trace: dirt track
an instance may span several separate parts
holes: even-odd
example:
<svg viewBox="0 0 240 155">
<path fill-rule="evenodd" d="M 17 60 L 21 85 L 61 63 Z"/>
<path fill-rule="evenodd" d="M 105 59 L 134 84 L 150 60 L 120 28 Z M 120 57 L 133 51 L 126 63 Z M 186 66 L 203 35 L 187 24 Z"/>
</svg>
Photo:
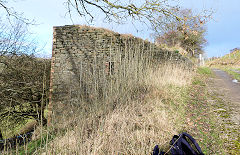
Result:
<svg viewBox="0 0 240 155">
<path fill-rule="evenodd" d="M 231 111 L 230 112 L 230 117 L 232 121 L 234 124 L 239 126 L 240 124 L 240 83 L 233 82 L 234 79 L 233 79 L 225 72 L 221 70 L 217 69 L 213 69 L 214 74 L 215 72 L 216 77 L 212 79 L 214 91 L 215 91 L 219 94 L 223 94 L 224 100 L 228 101 L 228 105 L 227 105 Z"/>
<path fill-rule="evenodd" d="M 215 75 L 215 77 L 210 78 L 210 80 L 208 83 L 208 90 L 210 97 L 209 103 L 214 107 L 214 112 L 216 112 L 217 119 L 219 124 L 218 128 L 219 127 L 222 133 L 220 137 L 224 140 L 224 145 L 223 145 L 226 150 L 227 154 L 240 154 L 239 143 L 240 145 L 240 83 L 232 78 L 232 77 L 225 72 L 221 70 L 217 69 L 212 69 Z"/>
</svg>

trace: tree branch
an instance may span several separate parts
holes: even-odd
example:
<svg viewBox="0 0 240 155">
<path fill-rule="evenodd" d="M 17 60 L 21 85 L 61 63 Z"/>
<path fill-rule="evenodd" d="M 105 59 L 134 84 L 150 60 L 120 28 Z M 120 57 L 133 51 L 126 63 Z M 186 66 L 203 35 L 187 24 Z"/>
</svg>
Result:
<svg viewBox="0 0 240 155">
<path fill-rule="evenodd" d="M 31 25 L 29 24 L 33 25 L 35 24 L 34 20 L 30 21 L 30 20 L 24 17 L 23 18 L 23 14 L 20 14 L 15 11 L 14 10 L 14 9 L 6 5 L 7 1 L 0 0 L 0 8 L 3 8 L 3 11 L 4 9 L 7 15 L 7 17 L 10 23 L 11 23 L 11 19 L 9 18 L 13 17 L 18 20 L 25 23 L 26 24 Z"/>
<path fill-rule="evenodd" d="M 93 13 L 89 11 L 91 7 L 90 6 L 94 7 L 99 9 L 100 13 L 102 12 L 105 16 L 105 17 L 108 21 L 109 22 L 113 21 L 119 23 L 123 23 L 126 21 L 128 21 L 128 17 L 132 18 L 133 20 L 137 20 L 141 22 L 146 23 L 147 22 L 152 24 L 157 21 L 157 17 L 160 16 L 168 16 L 180 20 L 180 17 L 176 16 L 172 10 L 173 6 L 167 4 L 168 0 L 158 1 L 160 0 L 146 0 L 141 2 L 137 2 L 133 1 L 133 3 L 129 4 L 127 2 L 123 3 L 124 1 L 118 1 L 112 2 L 109 0 L 67 0 L 68 6 L 70 6 L 75 9 L 76 12 L 81 16 L 91 17 L 90 18 L 91 23 L 95 17 Z M 68 13 L 70 13 L 70 18 L 72 9 L 68 7 Z"/>
</svg>

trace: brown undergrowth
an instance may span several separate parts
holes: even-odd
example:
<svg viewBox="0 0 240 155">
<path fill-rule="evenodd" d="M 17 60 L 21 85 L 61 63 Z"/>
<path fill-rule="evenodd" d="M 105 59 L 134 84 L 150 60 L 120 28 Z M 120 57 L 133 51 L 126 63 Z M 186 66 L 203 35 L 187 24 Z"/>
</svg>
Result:
<svg viewBox="0 0 240 155">
<path fill-rule="evenodd" d="M 43 59 L 37 58 L 32 55 L 20 54 L 22 55 L 12 55 L 0 56 L 0 131 L 2 134 L 4 139 L 11 138 L 19 134 L 22 134 L 31 131 L 34 127 L 40 121 L 41 117 L 41 113 L 48 101 L 49 84 L 50 68 L 50 59 Z"/>
<path fill-rule="evenodd" d="M 185 69 L 178 65 L 173 65 L 165 64 L 154 70 L 149 71 L 142 87 L 145 86 L 139 93 L 126 104 L 118 105 L 112 110 L 101 107 L 89 109 L 89 111 L 83 111 L 74 117 L 75 123 L 68 125 L 63 129 L 55 128 L 54 133 L 51 130 L 39 132 L 42 134 L 41 146 L 39 141 L 33 142 L 25 146 L 21 153 L 36 154 L 127 154 L 151 154 L 153 147 L 158 144 L 166 152 L 169 148 L 169 142 L 174 134 L 178 134 L 184 131 L 190 133 L 197 141 L 205 154 L 226 154 L 226 148 L 224 145 L 224 140 L 222 136 L 221 127 L 218 123 L 214 108 L 210 103 L 210 97 L 206 88 L 206 78 L 207 74 L 211 74 L 209 70 L 205 69 L 198 70 L 197 73 Z M 69 122 L 65 122 L 67 125 Z"/>
<path fill-rule="evenodd" d="M 70 127 L 65 128 L 63 133 L 62 130 L 57 130 L 56 137 L 53 141 L 49 142 L 43 149 L 36 152 L 45 152 L 42 154 L 123 154 L 149 154 L 157 143 L 162 149 L 167 149 L 169 145 L 169 142 L 174 134 L 178 134 L 182 127 L 181 120 L 184 112 L 182 94 L 191 82 L 191 78 L 194 74 L 192 70 L 189 70 L 179 64 L 177 65 L 167 63 L 169 64 L 163 64 L 156 69 L 152 70 L 148 70 L 140 90 L 136 91 L 139 93 L 125 104 L 118 104 L 112 111 L 103 107 L 89 109 L 84 115 L 83 110 L 79 117 L 77 115 L 73 118 L 75 123 Z"/>
</svg>

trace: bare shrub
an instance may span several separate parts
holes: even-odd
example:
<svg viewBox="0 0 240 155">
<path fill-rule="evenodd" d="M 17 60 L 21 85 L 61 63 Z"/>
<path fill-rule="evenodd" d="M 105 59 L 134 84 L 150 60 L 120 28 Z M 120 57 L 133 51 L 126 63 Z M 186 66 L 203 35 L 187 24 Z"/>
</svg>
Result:
<svg viewBox="0 0 240 155">
<path fill-rule="evenodd" d="M 47 99 L 49 88 L 50 61 L 51 60 L 39 59 L 28 55 L 24 55 L 17 56 L 17 55 L 9 57 L 10 56 L 0 56 L 1 62 L 4 62 L 5 66 L 3 70 L 0 74 L 0 110 L 0 116 L 1 120 L 0 122 L 2 131 L 4 134 L 4 138 L 13 136 L 20 133 L 16 128 L 21 129 L 22 124 L 30 119 L 34 119 L 40 121 L 41 117 L 42 111 L 46 104 L 48 99 Z M 45 84 L 45 87 L 43 91 L 43 84 Z"/>
</svg>

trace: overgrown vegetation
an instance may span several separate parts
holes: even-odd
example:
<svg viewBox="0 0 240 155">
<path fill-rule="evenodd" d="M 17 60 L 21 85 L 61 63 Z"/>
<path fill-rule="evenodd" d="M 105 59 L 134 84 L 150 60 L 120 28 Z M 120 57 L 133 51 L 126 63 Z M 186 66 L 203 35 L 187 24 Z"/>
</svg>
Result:
<svg viewBox="0 0 240 155">
<path fill-rule="evenodd" d="M 3 62 L 4 66 L 0 74 L 0 103 L 1 101 L 0 110 L 0 128 L 4 138 L 10 138 L 18 134 L 27 132 L 34 128 L 34 124 L 35 124 L 41 120 L 42 111 L 44 108 L 48 100 L 49 83 L 50 67 L 50 60 L 38 59 L 31 56 L 23 55 L 14 57 L 2 56 L 0 61 Z M 36 122 L 29 124 L 29 121 Z"/>
<path fill-rule="evenodd" d="M 217 68 L 223 70 L 228 73 L 228 74 L 232 76 L 232 78 L 237 79 L 239 82 L 240 80 L 240 49 L 238 48 L 234 48 L 236 49 L 231 50 L 229 54 L 224 55 L 223 57 L 214 59 L 207 62 L 207 65 L 212 68 Z"/>
<path fill-rule="evenodd" d="M 25 39 L 26 34 L 21 24 L 14 24 L 15 28 L 10 30 L 2 28 L 0 34 L 1 39 L 0 56 L 0 100 L 1 128 L 5 138 L 25 132 L 30 128 L 23 129 L 23 124 L 31 124 L 30 129 L 36 125 L 32 120 L 40 121 L 40 125 L 35 131 L 33 141 L 13 151 L 5 150 L 1 153 L 32 154 L 46 153 L 51 154 L 149 154 L 157 143 L 164 149 L 168 149 L 169 142 L 173 135 L 183 131 L 190 132 L 198 141 L 206 154 L 213 154 L 225 152 L 219 133 L 215 118 L 207 101 L 205 88 L 206 84 L 203 77 L 197 74 L 183 64 L 172 63 L 158 63 L 143 59 L 140 55 L 134 56 L 134 59 L 126 59 L 121 66 L 120 70 L 112 74 L 110 66 L 107 76 L 100 78 L 101 82 L 94 69 L 84 80 L 84 91 L 78 94 L 81 98 L 77 105 L 69 101 L 69 106 L 59 107 L 61 111 L 55 117 L 59 117 L 61 121 L 53 118 L 52 126 L 43 126 L 43 110 L 47 102 L 50 68 L 50 60 L 40 60 L 30 55 L 36 48 Z M 182 49 L 193 56 L 202 52 L 202 46 L 207 42 L 204 38 L 205 30 L 201 26 L 209 16 L 193 16 L 191 10 L 179 10 L 178 6 L 167 5 L 168 0 L 161 2 L 153 0 L 146 0 L 141 3 L 119 1 L 111 2 L 107 0 L 96 1 L 78 0 L 66 0 L 66 4 L 70 19 L 73 10 L 90 21 L 95 17 L 89 9 L 95 8 L 104 14 L 107 20 L 122 23 L 128 21 L 130 17 L 133 21 L 148 22 L 156 31 L 156 27 L 162 24 L 161 18 L 168 21 L 164 23 L 173 26 L 172 30 L 163 31 L 159 38 L 160 42 L 167 40 L 167 45 L 174 46 L 180 45 Z M 8 17 L 14 17 L 26 23 L 29 21 L 9 7 L 7 1 L 0 0 L 0 8 L 5 10 Z M 212 72 L 207 68 L 200 68 L 196 73 L 209 76 Z"/>
<path fill-rule="evenodd" d="M 180 65 L 162 64 L 157 69 L 145 70 L 146 75 L 141 85 L 130 85 L 125 89 L 126 93 L 124 97 L 127 101 L 121 105 L 121 101 L 113 107 L 110 105 L 115 103 L 113 101 L 106 104 L 96 103 L 95 105 L 91 104 L 82 104 L 80 109 L 70 119 L 66 117 L 62 116 L 62 120 L 67 120 L 63 123 L 65 128 L 62 128 L 56 125 L 55 132 L 56 138 L 41 149 L 36 147 L 38 153 L 40 151 L 56 154 L 64 153 L 71 154 L 110 154 L 114 153 L 131 154 L 146 154 L 150 153 L 154 145 L 158 144 L 167 149 L 170 140 L 173 134 L 179 133 L 182 125 L 177 121 L 181 120 L 182 113 L 173 113 L 183 105 L 177 102 L 182 100 L 181 96 L 182 90 L 185 90 L 187 86 L 191 81 L 192 71 L 187 69 Z M 123 97 L 120 93 L 119 98 Z M 130 92 L 134 90 L 134 94 Z"/>
<path fill-rule="evenodd" d="M 42 110 L 46 104 L 47 100 L 49 86 L 50 64 L 50 60 L 37 58 L 33 55 L 37 50 L 37 44 L 31 39 L 31 35 L 27 30 L 27 25 L 19 21 L 15 21 L 11 24 L 4 23 L 0 20 L 0 28 L 1 26 L 0 35 L 0 104 L 0 131 L 3 135 L 3 138 L 9 138 L 13 137 L 18 134 L 26 132 L 34 128 L 34 127 L 40 119 L 42 114 Z"/>
<path fill-rule="evenodd" d="M 169 147 L 169 142 L 174 134 L 180 133 L 183 131 L 190 133 L 199 143 L 205 154 L 226 154 L 229 150 L 225 145 L 226 142 L 222 135 L 223 126 L 219 125 L 213 105 L 209 103 L 209 99 L 214 97 L 209 95 L 206 89 L 206 77 L 212 76 L 210 68 L 198 68 L 196 73 L 183 65 L 166 63 L 145 71 L 140 85 L 128 85 L 125 89 L 125 100 L 122 100 L 113 106 L 114 102 L 95 104 L 83 104 L 77 109 L 75 114 L 70 119 L 62 115 L 62 126 L 40 127 L 35 131 L 35 139 L 23 147 L 18 147 L 15 152 L 22 154 L 26 153 L 35 154 L 43 153 L 56 154 L 114 154 L 118 153 L 123 154 L 149 154 L 155 145 L 159 144 L 162 149 L 167 150 Z M 12 153 L 8 149 L 5 154 Z"/>
<path fill-rule="evenodd" d="M 208 101 L 207 93 L 205 85 L 194 84 L 197 79 L 205 84 L 206 68 L 201 68 L 197 70 L 203 75 L 196 75 L 191 70 L 187 70 L 180 66 L 176 65 L 163 64 L 156 70 L 149 71 L 144 81 L 144 85 L 147 91 L 141 91 L 138 95 L 131 99 L 125 104 L 118 104 L 114 109 L 106 111 L 106 106 L 102 105 L 98 107 L 94 107 L 90 105 L 84 105 L 85 109 L 73 116 L 76 123 L 61 129 L 55 128 L 54 132 L 47 132 L 46 128 L 41 132 L 45 135 L 40 146 L 40 140 L 31 142 L 27 147 L 35 154 L 42 152 L 53 154 L 112 154 L 116 153 L 125 154 L 149 154 L 152 150 L 155 144 L 159 144 L 162 149 L 167 150 L 169 147 L 169 142 L 173 135 L 185 131 L 191 134 L 195 137 L 206 154 L 221 154 L 226 151 L 221 137 L 220 128 L 212 108 Z M 54 135 L 55 139 L 49 138 L 47 141 L 46 136 L 50 137 Z M 194 74 L 196 79 L 192 78 Z M 65 122 L 67 125 L 69 122 Z"/>
</svg>

